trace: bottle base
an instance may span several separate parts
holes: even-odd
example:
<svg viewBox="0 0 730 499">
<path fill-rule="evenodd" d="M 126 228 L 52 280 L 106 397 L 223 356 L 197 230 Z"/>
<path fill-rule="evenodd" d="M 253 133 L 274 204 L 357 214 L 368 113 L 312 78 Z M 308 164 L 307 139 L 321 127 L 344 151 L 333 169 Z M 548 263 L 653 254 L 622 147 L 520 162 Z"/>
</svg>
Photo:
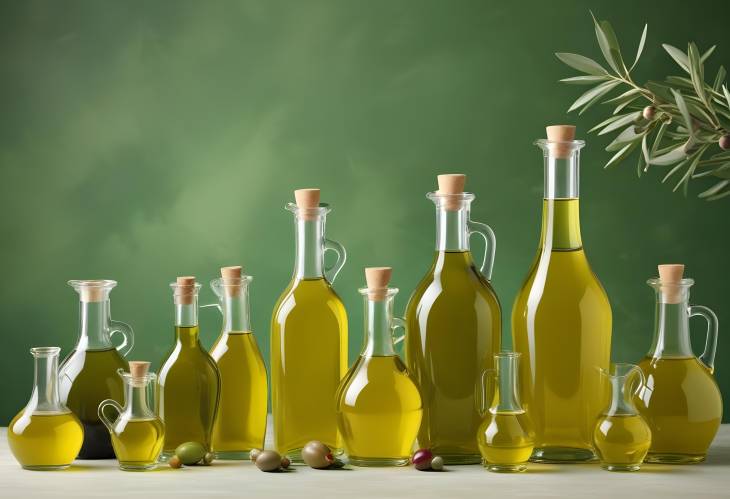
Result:
<svg viewBox="0 0 730 499">
<path fill-rule="evenodd" d="M 530 458 L 530 462 L 543 463 L 583 463 L 593 461 L 597 458 L 590 449 L 566 447 L 545 447 L 541 448 L 535 448 Z"/>
<path fill-rule="evenodd" d="M 696 464 L 704 461 L 706 457 L 706 454 L 691 454 L 669 453 L 655 453 L 649 452 L 643 462 L 657 464 Z"/>
<path fill-rule="evenodd" d="M 69 468 L 71 464 L 53 465 L 21 465 L 23 469 L 31 471 L 52 471 L 63 470 Z"/>
<path fill-rule="evenodd" d="M 601 468 L 608 471 L 617 472 L 630 472 L 637 471 L 641 468 L 641 464 L 616 464 L 602 463 Z"/>
<path fill-rule="evenodd" d="M 217 460 L 250 460 L 250 450 L 246 450 L 244 451 L 218 451 L 214 452 Z"/>
<path fill-rule="evenodd" d="M 349 456 L 348 461 L 350 465 L 361 467 L 373 467 L 406 466 L 410 463 L 410 457 L 390 458 L 368 458 L 353 456 Z"/>
<path fill-rule="evenodd" d="M 149 463 L 123 463 L 119 462 L 119 468 L 123 471 L 128 471 L 132 472 L 147 471 L 152 470 L 156 468 L 158 464 L 157 462 Z"/>
<path fill-rule="evenodd" d="M 491 472 L 502 473 L 517 473 L 524 472 L 527 468 L 526 463 L 512 464 L 500 464 L 488 463 L 484 462 L 483 465 L 487 470 Z"/>
</svg>

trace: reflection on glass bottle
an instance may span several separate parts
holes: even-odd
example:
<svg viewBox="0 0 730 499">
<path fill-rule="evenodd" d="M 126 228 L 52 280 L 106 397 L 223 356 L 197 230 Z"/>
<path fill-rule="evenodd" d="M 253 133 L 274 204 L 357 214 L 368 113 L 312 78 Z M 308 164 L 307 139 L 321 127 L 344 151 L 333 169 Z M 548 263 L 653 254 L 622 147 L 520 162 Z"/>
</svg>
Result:
<svg viewBox="0 0 730 499">
<path fill-rule="evenodd" d="M 652 430 L 652 442 L 646 461 L 655 463 L 678 464 L 699 462 L 704 460 L 709 446 L 717 432 L 722 420 L 722 400 L 720 391 L 712 374 L 717 344 L 718 322 L 714 313 L 708 307 L 689 305 L 689 289 L 695 282 L 691 279 L 683 279 L 684 265 L 659 265 L 659 278 L 649 279 L 648 284 L 656 290 L 655 329 L 653 343 L 648 355 L 638 364 L 647 379 L 635 403 Z M 704 353 L 698 358 L 693 354 L 689 334 L 689 320 L 690 316 L 701 316 L 708 321 L 708 331 Z"/>
<path fill-rule="evenodd" d="M 99 419 L 97 411 L 99 403 L 106 399 L 123 400 L 124 394 L 123 384 L 117 373 L 118 369 L 126 370 L 129 366 L 124 358 L 133 348 L 133 331 L 129 325 L 111 319 L 109 293 L 118 283 L 110 280 L 74 280 L 67 282 L 79 295 L 79 336 L 77 344 L 61 365 L 59 377 L 61 401 L 76 414 L 84 426 L 84 442 L 77 458 L 84 459 L 98 459 L 115 458 L 108 431 Z M 116 348 L 112 343 L 111 338 L 114 333 L 120 333 L 125 340 Z"/>
<path fill-rule="evenodd" d="M 410 299 L 406 311 L 408 330 L 406 340 L 406 358 L 409 369 L 420 387 L 424 408 L 423 420 L 418 437 L 418 447 L 431 449 L 434 454 L 442 456 L 447 464 L 480 463 L 480 454 L 474 436 L 481 421 L 474 400 L 475 388 L 483 371 L 491 365 L 492 356 L 500 350 L 501 334 L 501 309 L 496 295 L 489 282 L 495 254 L 495 237 L 489 226 L 469 220 L 470 206 L 476 196 L 464 192 L 465 175 L 438 175 L 439 190 L 428 194 L 428 198 L 436 204 L 437 228 L 436 251 L 431 269 L 417 287 Z M 486 240 L 486 253 L 480 268 L 476 267 L 469 249 L 469 237 L 474 233 L 481 235 Z"/>
<path fill-rule="evenodd" d="M 548 140 L 538 140 L 537 145 L 544 151 L 545 167 L 545 186 L 540 247 L 527 278 L 515 300 L 512 313 L 512 333 L 514 350 L 523 354 L 520 370 L 523 405 L 535 425 L 536 439 L 532 460 L 554 462 L 584 461 L 593 459 L 592 436 L 595 421 L 602 409 L 599 368 L 608 369 L 610 356 L 612 312 L 606 293 L 591 269 L 583 249 L 581 238 L 578 206 L 579 151 L 585 142 L 574 140 L 574 126 L 547 126 Z"/>
<path fill-rule="evenodd" d="M 266 430 L 267 406 L 267 376 L 263 360 L 250 325 L 249 314 L 248 286 L 253 277 L 244 275 L 240 266 L 221 268 L 222 278 L 211 281 L 211 287 L 219 299 L 219 306 L 223 316 L 223 324 L 221 333 L 210 352 L 220 371 L 221 383 L 220 402 L 212 439 L 213 449 L 218 459 L 248 459 L 251 449 L 263 449 Z"/>
<path fill-rule="evenodd" d="M 30 350 L 35 360 L 35 373 L 33 390 L 28 404 L 10 422 L 7 433 L 10 450 L 23 468 L 31 470 L 54 470 L 67 468 L 77 456 L 83 441 L 83 427 L 75 415 L 60 401 L 58 386 L 58 359 L 60 347 L 37 347 Z"/>
<path fill-rule="evenodd" d="M 154 373 L 148 373 L 150 362 L 136 361 L 129 361 L 129 374 L 120 369 L 118 373 L 125 383 L 125 402 L 124 407 L 114 400 L 102 401 L 98 409 L 98 415 L 110 432 L 112 444 L 121 469 L 125 471 L 143 471 L 155 468 L 162 449 L 164 438 L 164 425 L 153 409 L 154 385 L 155 377 Z M 105 409 L 109 406 L 114 407 L 118 414 L 113 422 L 106 416 Z"/>
<path fill-rule="evenodd" d="M 491 472 L 522 472 L 527 468 L 526 464 L 532 454 L 534 442 L 534 430 L 530 419 L 520 404 L 518 378 L 518 362 L 521 354 L 512 352 L 502 352 L 494 356 L 495 370 L 484 370 L 478 403 L 483 420 L 478 430 L 477 439 L 482 457 L 482 463 Z M 487 410 L 487 405 L 491 400 L 491 404 Z"/>
<path fill-rule="evenodd" d="M 619 363 L 611 365 L 609 370 L 600 369 L 605 384 L 610 385 L 610 401 L 596 422 L 593 434 L 594 447 L 603 468 L 609 471 L 635 471 L 639 470 L 649 448 L 652 436 L 648 425 L 637 411 L 632 399 L 634 394 L 637 390 L 635 378 L 639 378 L 639 388 L 644 385 L 643 373 L 636 365 Z"/>
<path fill-rule="evenodd" d="M 199 340 L 198 311 L 198 293 L 200 286 L 193 277 L 178 277 L 177 282 L 170 284 L 174 291 L 175 321 L 175 344 L 160 368 L 158 379 L 157 412 L 165 425 L 165 434 L 162 458 L 168 459 L 179 444 L 190 441 L 199 442 L 210 450 L 212 433 L 219 401 L 220 385 L 220 375 L 215 362 L 202 346 Z"/>
<path fill-rule="evenodd" d="M 295 462 L 301 461 L 301 448 L 310 441 L 318 439 L 336 452 L 341 452 L 341 439 L 337 427 L 334 399 L 339 383 L 347 368 L 347 317 L 344 305 L 330 285 L 345 262 L 345 250 L 341 245 L 325 238 L 325 216 L 330 210 L 327 205 L 319 203 L 320 189 L 300 189 L 295 192 L 296 204 L 288 203 L 287 208 L 295 215 L 296 253 L 295 271 L 292 280 L 277 302 L 272 316 L 271 335 L 272 410 L 274 426 L 275 449 L 282 455 L 287 455 Z M 323 255 L 325 250 L 333 250 L 339 257 L 332 269 L 324 269 Z"/>
<path fill-rule="evenodd" d="M 389 267 L 365 268 L 367 287 L 359 290 L 365 299 L 365 345 L 358 359 L 341 382 L 336 399 L 338 422 L 350 463 L 357 466 L 402 466 L 408 464 L 410 455 L 422 418 L 422 403 L 418 388 L 410 377 L 404 364 L 394 350 L 393 331 L 396 327 L 405 327 L 404 321 L 393 317 L 393 299 L 399 290 L 387 287 L 393 270 Z"/>
</svg>

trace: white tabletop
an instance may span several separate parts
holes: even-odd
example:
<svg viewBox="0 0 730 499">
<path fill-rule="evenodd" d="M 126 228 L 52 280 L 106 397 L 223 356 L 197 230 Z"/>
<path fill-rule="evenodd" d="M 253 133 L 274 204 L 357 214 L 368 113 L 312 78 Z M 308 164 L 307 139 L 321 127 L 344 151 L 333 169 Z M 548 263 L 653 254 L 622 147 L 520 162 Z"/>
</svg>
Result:
<svg viewBox="0 0 730 499">
<path fill-rule="evenodd" d="M 730 497 L 730 425 L 723 425 L 704 464 L 683 466 L 646 465 L 637 473 L 614 473 L 601 470 L 598 465 L 530 465 L 527 472 L 519 474 L 492 474 L 478 465 L 449 467 L 447 472 L 419 472 L 412 468 L 358 468 L 339 470 L 313 470 L 303 466 L 293 467 L 293 471 L 280 473 L 263 473 L 250 462 L 216 462 L 212 467 L 188 467 L 176 470 L 163 466 L 154 471 L 136 473 L 118 471 L 115 460 L 78 461 L 66 471 L 38 472 L 22 470 L 9 451 L 4 427 L 0 431 L 0 498 L 33 498 L 37 497 L 74 498 L 84 497 L 167 498 L 195 497 L 200 499 L 233 497 L 242 498 L 345 498 L 368 497 L 405 499 L 422 499 L 427 497 L 452 498 L 550 497 L 591 499 L 601 497 L 620 499 L 639 497 L 643 499 Z"/>
</svg>

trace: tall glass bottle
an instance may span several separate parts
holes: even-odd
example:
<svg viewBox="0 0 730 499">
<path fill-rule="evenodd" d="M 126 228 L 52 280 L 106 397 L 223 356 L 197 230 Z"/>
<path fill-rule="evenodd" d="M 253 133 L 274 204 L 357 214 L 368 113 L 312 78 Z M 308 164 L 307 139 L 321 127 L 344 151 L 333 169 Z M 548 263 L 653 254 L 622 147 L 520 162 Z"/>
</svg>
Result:
<svg viewBox="0 0 730 499">
<path fill-rule="evenodd" d="M 210 450 L 212 434 L 218 408 L 220 389 L 220 376 L 218 368 L 214 360 L 202 346 L 199 340 L 198 311 L 198 293 L 201 285 L 196 283 L 194 277 L 178 277 L 176 282 L 171 284 L 174 291 L 175 325 L 175 344 L 160 368 L 157 383 L 157 412 L 165 425 L 165 434 L 162 457 L 168 459 L 179 444 L 190 441 L 199 442 Z"/>
<path fill-rule="evenodd" d="M 579 151 L 585 142 L 574 140 L 575 128 L 567 125 L 547 127 L 548 140 L 540 140 L 535 143 L 543 150 L 545 163 L 545 185 L 540 246 L 531 269 L 515 300 L 512 312 L 512 333 L 514 350 L 523 354 L 520 370 L 524 406 L 535 426 L 536 438 L 532 461 L 567 462 L 593 460 L 592 439 L 593 426 L 601 408 L 601 384 L 599 368 L 608 369 L 610 356 L 612 312 L 605 291 L 591 269 L 583 249 L 580 231 L 579 210 Z"/>
<path fill-rule="evenodd" d="M 636 401 L 638 409 L 652 430 L 652 440 L 646 462 L 675 464 L 696 463 L 704 460 L 709 446 L 717 432 L 721 422 L 723 408 L 721 394 L 713 375 L 718 329 L 717 317 L 708 307 L 689 305 L 689 289 L 695 281 L 683 278 L 684 265 L 659 265 L 659 278 L 650 279 L 648 283 L 656 292 L 655 327 L 653 342 L 648 354 L 638 365 L 647 379 Z M 701 316 L 708 322 L 707 337 L 704 353 L 697 359 L 692 349 L 689 334 L 689 319 L 693 316 Z"/>
<path fill-rule="evenodd" d="M 359 290 L 365 299 L 365 338 L 364 347 L 358 359 L 341 382 L 336 399 L 338 423 L 350 463 L 357 466 L 402 466 L 408 464 L 411 452 L 422 419 L 422 403 L 418 388 L 394 348 L 393 334 L 394 328 L 406 326 L 402 319 L 393 317 L 393 301 L 398 289 L 388 287 L 392 271 L 390 267 L 365 268 L 367 287 Z"/>
<path fill-rule="evenodd" d="M 489 226 L 470 220 L 470 205 L 476 196 L 464 192 L 465 175 L 438 175 L 439 190 L 426 195 L 436 206 L 436 250 L 432 266 L 412 295 L 406 309 L 407 330 L 405 352 L 408 367 L 420 388 L 424 405 L 423 419 L 418 437 L 418 447 L 431 449 L 433 453 L 442 456 L 447 464 L 479 463 L 481 459 L 475 436 L 481 420 L 474 397 L 482 372 L 491 365 L 493 355 L 501 349 L 501 311 L 499 302 L 490 282 L 495 253 L 495 237 Z M 486 240 L 486 253 L 479 268 L 475 265 L 469 247 L 470 236 L 476 232 Z"/>
<path fill-rule="evenodd" d="M 127 369 L 128 365 L 124 357 L 132 350 L 134 337 L 132 329 L 129 325 L 111 319 L 109 294 L 117 283 L 111 280 L 73 280 L 67 282 L 79 295 L 79 337 L 76 345 L 63 362 L 59 374 L 59 387 L 61 402 L 74 412 L 84 426 L 84 442 L 78 456 L 79 459 L 98 459 L 115 458 L 108 431 L 98 417 L 97 409 L 100 402 L 105 399 L 124 400 L 124 389 L 122 381 L 117 374 L 118 369 Z M 111 338 L 116 333 L 122 334 L 123 342 L 115 348 Z"/>
<path fill-rule="evenodd" d="M 30 350 L 35 360 L 35 373 L 33 389 L 29 402 L 11 421 L 8 427 L 7 434 L 10 450 L 23 468 L 31 470 L 54 470 L 67 468 L 77 456 L 83 442 L 83 427 L 77 417 L 60 401 L 58 385 L 58 360 L 60 347 L 37 347 Z"/>
<path fill-rule="evenodd" d="M 274 424 L 275 449 L 282 455 L 286 454 L 295 461 L 301 461 L 301 448 L 310 440 L 319 440 L 338 453 L 343 445 L 337 427 L 334 399 L 339 383 L 347 368 L 347 317 L 344 305 L 330 285 L 345 262 L 345 250 L 341 245 L 325 238 L 325 217 L 330 210 L 327 205 L 319 203 L 320 189 L 300 189 L 295 192 L 296 204 L 289 203 L 286 208 L 295 215 L 296 257 L 294 273 L 292 280 L 277 302 L 272 316 L 271 334 L 272 409 Z M 339 259 L 331 269 L 324 269 L 323 253 L 330 249 L 337 253 Z"/>
<path fill-rule="evenodd" d="M 240 266 L 220 268 L 222 277 L 211 282 L 211 287 L 219 299 L 219 306 L 223 316 L 223 324 L 221 333 L 210 352 L 220 371 L 221 383 L 220 403 L 212 438 L 213 449 L 218 459 L 248 459 L 251 449 L 263 449 L 266 430 L 267 408 L 267 378 L 265 366 L 249 321 L 248 287 L 253 277 L 244 275 Z"/>
</svg>

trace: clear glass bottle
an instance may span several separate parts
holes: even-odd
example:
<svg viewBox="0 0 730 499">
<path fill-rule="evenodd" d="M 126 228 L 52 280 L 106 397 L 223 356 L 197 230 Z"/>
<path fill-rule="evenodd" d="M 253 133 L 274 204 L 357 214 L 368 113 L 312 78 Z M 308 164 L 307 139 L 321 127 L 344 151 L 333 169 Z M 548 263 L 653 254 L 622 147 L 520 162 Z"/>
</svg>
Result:
<svg viewBox="0 0 730 499">
<path fill-rule="evenodd" d="M 177 446 L 184 442 L 195 441 L 211 450 L 211 438 L 218 408 L 220 392 L 220 376 L 218 368 L 214 360 L 202 346 L 199 339 L 198 310 L 198 293 L 201 285 L 196 283 L 194 277 L 178 277 L 177 282 L 170 284 L 174 291 L 175 321 L 175 344 L 160 368 L 157 381 L 157 412 L 165 425 L 165 435 L 163 447 L 162 459 L 166 460 L 173 454 Z"/>
<path fill-rule="evenodd" d="M 522 406 L 519 399 L 518 370 L 520 354 L 513 352 L 502 352 L 494 356 L 494 370 L 484 370 L 477 403 L 483 418 L 478 430 L 477 439 L 482 458 L 482 464 L 491 472 L 521 472 L 526 470 L 526 464 L 532 454 L 534 442 L 534 431 L 532 423 Z"/>
<path fill-rule="evenodd" d="M 218 306 L 223 316 L 222 332 L 209 352 L 220 370 L 221 386 L 219 408 L 212 438 L 213 451 L 218 459 L 248 459 L 251 449 L 263 449 L 266 430 L 267 410 L 267 376 L 265 366 L 250 324 L 248 290 L 252 277 L 243 274 L 240 266 L 221 268 L 222 277 L 211 281 L 211 288 L 220 300 Z"/>
<path fill-rule="evenodd" d="M 543 150 L 545 165 L 545 185 L 540 246 L 537 255 L 525 281 L 515 300 L 512 312 L 512 337 L 514 350 L 521 353 L 520 378 L 523 405 L 534 423 L 536 438 L 532 460 L 550 462 L 579 462 L 593 459 L 592 436 L 595 421 L 602 408 L 599 368 L 608 369 L 610 360 L 612 319 L 611 307 L 603 287 L 591 269 L 583 249 L 580 230 L 579 209 L 579 151 L 584 145 L 584 141 L 574 140 L 575 129 L 571 125 L 547 126 L 548 140 L 539 140 L 536 144 Z"/>
<path fill-rule="evenodd" d="M 465 175 L 438 175 L 439 190 L 426 195 L 436 206 L 436 250 L 431 268 L 419 284 L 410 299 L 405 314 L 408 327 L 405 350 L 408 367 L 420 388 L 423 399 L 424 413 L 418 437 L 418 447 L 431 449 L 434 454 L 442 456 L 446 464 L 480 463 L 480 452 L 474 437 L 481 421 L 474 398 L 482 371 L 491 366 L 492 356 L 501 349 L 501 307 L 490 282 L 495 253 L 495 236 L 488 226 L 470 220 L 470 205 L 476 196 L 464 192 Z M 469 246 L 470 235 L 477 233 L 486 240 L 486 252 L 480 267 L 475 266 Z"/>
<path fill-rule="evenodd" d="M 125 471 L 144 471 L 156 468 L 162 449 L 164 438 L 164 424 L 154 411 L 154 382 L 156 378 L 154 373 L 148 373 L 150 363 L 141 361 L 129 361 L 129 374 L 120 369 L 118 373 L 125 385 L 125 402 L 123 407 L 117 401 L 109 399 L 102 401 L 98 408 L 98 415 L 110 433 L 112 444 L 121 469 Z M 110 406 L 117 410 L 117 416 L 113 421 L 106 416 L 105 409 Z"/>
<path fill-rule="evenodd" d="M 109 292 L 117 285 L 116 281 L 108 280 L 73 280 L 67 282 L 79 295 L 79 337 L 76 345 L 62 363 L 59 375 L 59 385 L 61 402 L 74 412 L 84 426 L 84 442 L 78 456 L 79 459 L 106 459 L 115 457 L 108 432 L 98 417 L 97 409 L 100 402 L 106 399 L 123 400 L 124 394 L 123 384 L 117 373 L 118 369 L 128 369 L 128 364 L 124 357 L 133 349 L 134 338 L 132 329 L 127 323 L 111 320 Z M 122 336 L 123 340 L 116 348 L 111 339 L 116 332 Z"/>
<path fill-rule="evenodd" d="M 639 364 L 647 381 L 638 395 L 636 405 L 652 431 L 652 441 L 646 461 L 654 463 L 676 464 L 695 463 L 705 460 L 708 448 L 721 425 L 723 407 L 721 394 L 713 375 L 718 333 L 718 321 L 714 313 L 705 306 L 689 305 L 689 289 L 695 281 L 683 278 L 684 265 L 659 265 L 659 278 L 649 279 L 648 283 L 656 292 L 655 326 L 653 342 L 648 354 Z M 693 316 L 701 316 L 709 323 L 704 353 L 697 359 L 692 349 L 689 334 L 689 319 Z"/>
<path fill-rule="evenodd" d="M 603 468 L 609 471 L 638 471 L 649 449 L 652 436 L 650 428 L 637 411 L 633 401 L 633 394 L 645 384 L 642 372 L 636 365 L 622 363 L 612 364 L 609 370 L 601 369 L 603 381 L 610 387 L 610 397 L 609 402 L 595 424 L 593 435 L 594 447 Z M 635 381 L 638 375 L 639 380 L 638 387 Z"/>
<path fill-rule="evenodd" d="M 286 206 L 295 216 L 296 256 L 294 274 L 292 280 L 277 302 L 272 316 L 271 329 L 271 360 L 272 406 L 275 448 L 281 455 L 287 455 L 295 462 L 301 462 L 301 448 L 311 440 L 319 440 L 336 452 L 341 452 L 342 444 L 337 425 L 334 398 L 341 379 L 347 369 L 347 317 L 345 307 L 331 285 L 345 261 L 345 250 L 341 245 L 325 238 L 325 217 L 330 210 L 327 205 L 319 203 L 320 189 L 300 189 L 295 192 L 296 204 L 290 203 Z M 333 267 L 325 269 L 323 255 L 326 250 L 333 250 L 339 256 Z"/>
<path fill-rule="evenodd" d="M 77 456 L 83 442 L 83 426 L 76 416 L 60 401 L 58 386 L 58 360 L 60 347 L 37 347 L 30 350 L 35 360 L 35 373 L 33 389 L 29 402 L 10 422 L 7 432 L 8 441 L 11 452 L 23 468 L 31 470 L 55 470 L 67 468 Z"/>
<path fill-rule="evenodd" d="M 365 300 L 365 339 L 363 351 L 341 382 L 336 399 L 338 425 L 351 464 L 358 466 L 407 466 L 422 417 L 422 402 L 418 388 L 394 348 L 393 331 L 398 327 L 405 327 L 405 321 L 393 317 L 393 300 L 399 289 L 387 287 L 393 270 L 389 267 L 365 268 L 367 287 L 359 290 Z"/>
</svg>

